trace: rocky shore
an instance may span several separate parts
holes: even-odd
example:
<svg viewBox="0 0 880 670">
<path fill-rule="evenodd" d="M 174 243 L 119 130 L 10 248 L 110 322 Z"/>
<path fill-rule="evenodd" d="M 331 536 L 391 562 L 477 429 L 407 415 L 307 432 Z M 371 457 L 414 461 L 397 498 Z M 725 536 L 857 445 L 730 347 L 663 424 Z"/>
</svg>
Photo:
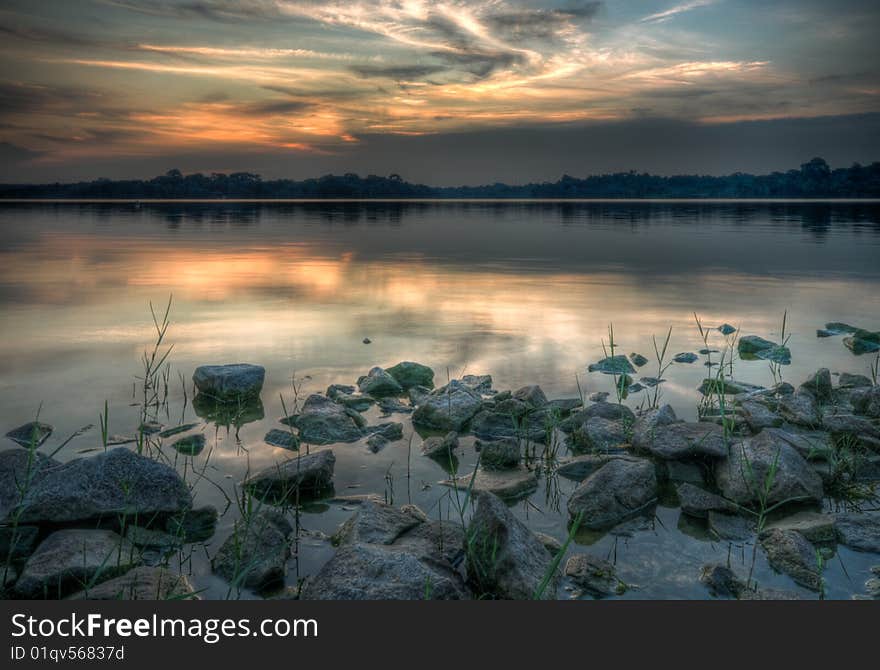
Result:
<svg viewBox="0 0 880 670">
<path fill-rule="evenodd" d="M 549 399 L 537 383 L 512 390 L 496 390 L 490 375 L 466 375 L 436 387 L 434 370 L 413 361 L 373 368 L 350 385 L 335 384 L 300 401 L 265 437 L 266 444 L 289 451 L 289 457 L 248 475 L 240 484 L 247 497 L 230 534 L 210 558 L 213 574 L 234 589 L 309 599 L 552 599 L 576 594 L 614 598 L 629 589 L 608 557 L 570 550 L 570 545 L 532 531 L 508 506 L 534 492 L 542 479 L 559 476 L 578 484 L 564 502 L 571 532 L 603 531 L 653 517 L 659 500 L 673 498 L 684 516 L 704 525 L 715 541 L 745 543 L 806 592 L 822 594 L 824 561 L 839 546 L 880 556 L 880 515 L 874 490 L 880 478 L 880 387 L 869 377 L 820 369 L 796 387 L 783 381 L 766 388 L 739 381 L 710 366 L 699 391 L 703 399 L 699 421 L 681 421 L 671 406 L 643 399 L 634 407 L 623 401 L 666 380 L 645 377 L 637 382 L 630 377 L 647 358 L 612 354 L 589 369 L 612 380 L 613 395 Z M 6 436 L 17 445 L 0 453 L 0 567 L 5 598 L 199 598 L 188 574 L 172 569 L 165 559 L 170 550 L 213 538 L 219 510 L 194 504 L 190 485 L 163 455 L 165 447 L 192 459 L 206 446 L 196 424 L 170 427 L 143 423 L 129 445 L 105 439 L 101 452 L 61 462 L 44 448 L 53 431 L 48 423 L 34 422 L 11 429 Z M 415 505 L 391 505 L 375 493 L 346 499 L 351 516 L 325 541 L 334 551 L 318 572 L 283 591 L 292 545 L 298 542 L 297 509 L 311 501 L 333 499 L 336 453 L 361 440 L 374 452 L 404 438 L 404 420 L 424 436 L 413 457 L 433 459 L 452 474 L 441 482 L 459 508 L 459 518 L 433 519 Z M 194 372 L 195 403 L 221 418 L 229 404 L 258 403 L 266 371 L 255 364 L 201 366 Z M 708 564 L 692 578 L 705 584 L 707 597 L 767 599 L 802 597 L 805 593 L 764 588 L 728 565 Z M 791 358 L 786 346 L 753 336 L 738 339 L 738 354 L 783 365 Z M 870 349 L 876 334 L 831 323 L 819 336 L 846 334 L 849 348 Z M 463 436 L 472 436 L 479 456 L 475 470 L 456 474 L 455 464 Z M 370 423 L 363 414 L 374 406 L 403 420 Z M 878 597 L 877 579 L 853 593 L 855 597 Z M 673 358 L 679 365 L 694 365 L 699 355 L 684 351 Z"/>
</svg>

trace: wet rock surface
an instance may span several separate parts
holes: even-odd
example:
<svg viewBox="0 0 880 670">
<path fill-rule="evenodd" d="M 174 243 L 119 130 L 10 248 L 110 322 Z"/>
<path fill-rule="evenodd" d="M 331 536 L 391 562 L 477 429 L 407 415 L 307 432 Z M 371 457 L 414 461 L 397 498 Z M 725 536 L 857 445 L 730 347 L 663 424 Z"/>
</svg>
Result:
<svg viewBox="0 0 880 670">
<path fill-rule="evenodd" d="M 222 545 L 212 560 L 212 568 L 215 573 L 225 579 L 234 588 L 252 588 L 256 590 L 263 590 L 283 582 L 286 572 L 286 563 L 289 556 L 289 536 L 292 531 L 292 526 L 283 515 L 273 511 L 261 510 L 249 517 L 238 520 L 232 533 Z"/>
<path fill-rule="evenodd" d="M 159 601 L 193 599 L 197 597 L 194 589 L 187 577 L 162 567 L 141 566 L 133 569 L 125 574 L 69 596 L 70 600 L 146 600 Z"/>
<path fill-rule="evenodd" d="M 244 484 L 258 496 L 266 496 L 278 499 L 296 499 L 297 495 L 308 497 L 319 495 L 332 487 L 332 479 L 336 460 L 332 450 L 326 450 L 304 454 L 269 467 L 247 478 Z"/>
<path fill-rule="evenodd" d="M 197 367 L 193 375 L 193 381 L 199 392 L 223 401 L 234 400 L 241 398 L 258 396 L 261 392 L 265 377 L 265 370 L 262 366 L 240 363 L 241 364 L 209 365 Z"/>
<path fill-rule="evenodd" d="M 657 481 L 654 464 L 648 460 L 634 460 L 612 459 L 583 481 L 568 500 L 568 510 L 571 517 L 581 515 L 583 527 L 594 529 L 608 528 L 644 512 L 657 500 Z"/>
</svg>

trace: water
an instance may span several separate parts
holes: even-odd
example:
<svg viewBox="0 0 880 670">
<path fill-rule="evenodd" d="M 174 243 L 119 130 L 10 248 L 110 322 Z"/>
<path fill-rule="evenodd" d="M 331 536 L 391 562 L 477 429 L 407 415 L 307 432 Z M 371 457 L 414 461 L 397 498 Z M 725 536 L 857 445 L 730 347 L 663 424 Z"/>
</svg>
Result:
<svg viewBox="0 0 880 670">
<path fill-rule="evenodd" d="M 785 310 L 794 359 L 782 375 L 796 385 L 817 368 L 868 374 L 869 356 L 854 357 L 837 338 L 817 339 L 814 331 L 828 321 L 844 321 L 880 330 L 880 205 L 868 203 L 480 203 L 179 203 L 0 204 L 0 426 L 3 432 L 40 414 L 57 428 L 46 449 L 81 426 L 94 422 L 108 400 L 111 433 L 132 434 L 139 420 L 133 392 L 142 354 L 154 337 L 148 303 L 163 307 L 174 294 L 168 341 L 174 344 L 167 425 L 200 419 L 182 399 L 195 365 L 251 361 L 268 369 L 262 399 L 264 418 L 231 430 L 203 425 L 211 446 L 185 466 L 201 468 L 210 453 L 206 480 L 195 484 L 196 503 L 227 508 L 206 553 L 216 552 L 238 513 L 225 503 L 245 474 L 291 455 L 261 441 L 282 414 L 280 394 L 292 403 L 294 377 L 301 397 L 336 383 L 352 383 L 373 366 L 414 359 L 434 368 L 438 382 L 467 373 L 491 373 L 498 390 L 539 382 L 549 397 L 570 397 L 610 388 L 609 378 L 585 372 L 585 365 L 600 358 L 611 322 L 620 351 L 653 354 L 652 335 L 662 338 L 672 326 L 671 353 L 702 349 L 693 312 L 711 327 L 728 321 L 748 333 L 778 340 Z M 751 558 L 751 545 L 712 542 L 700 524 L 682 517 L 672 504 L 659 506 L 655 523 L 625 535 L 579 536 L 574 546 L 616 559 L 620 577 L 635 586 L 626 598 L 702 598 L 708 595 L 697 579 L 702 563 L 730 559 L 744 573 Z M 405 424 L 405 438 L 374 455 L 361 443 L 336 445 L 336 494 L 376 493 L 419 505 L 433 517 L 450 514 L 448 490 L 436 483 L 447 475 L 437 463 L 418 454 L 420 442 L 405 414 L 393 417 Z M 575 483 L 546 481 L 514 511 L 534 529 L 565 539 L 565 502 Z M 877 557 L 840 548 L 825 570 L 829 597 L 846 598 L 859 591 Z M 672 367 L 662 394 L 682 418 L 696 418 L 697 386 L 707 370 L 700 362 Z M 334 551 L 328 544 L 308 538 L 289 565 L 289 583 L 314 572 Z M 309 509 L 302 521 L 307 529 L 331 533 L 352 511 L 335 504 Z M 193 552 L 193 580 L 206 597 L 226 597 L 227 585 L 211 575 L 205 552 Z M 766 362 L 740 362 L 735 377 L 764 385 L 773 381 Z M 760 554 L 755 574 L 761 585 L 798 590 L 790 579 L 769 570 Z M 99 445 L 100 433 L 95 428 L 64 448 L 62 459 Z M 476 460 L 471 439 L 464 439 L 459 472 L 468 473 Z M 381 420 L 375 408 L 366 414 L 371 423 Z M 626 401 L 636 407 L 639 393 Z"/>
</svg>

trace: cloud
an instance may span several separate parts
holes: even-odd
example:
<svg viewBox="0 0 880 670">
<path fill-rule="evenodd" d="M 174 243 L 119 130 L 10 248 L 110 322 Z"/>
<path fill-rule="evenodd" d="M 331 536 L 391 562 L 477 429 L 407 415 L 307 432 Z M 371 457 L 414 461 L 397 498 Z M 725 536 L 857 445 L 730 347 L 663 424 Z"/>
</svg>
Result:
<svg viewBox="0 0 880 670">
<path fill-rule="evenodd" d="M 666 10 L 644 17 L 640 21 L 644 23 L 661 22 L 666 21 L 680 14 L 696 9 L 714 4 L 717 0 L 691 0 L 674 6 Z"/>
<path fill-rule="evenodd" d="M 394 80 L 418 80 L 436 74 L 447 69 L 441 65 L 422 65 L 418 64 L 408 65 L 365 65 L 359 65 L 351 66 L 350 70 L 359 76 L 365 78 L 386 78 Z"/>
</svg>

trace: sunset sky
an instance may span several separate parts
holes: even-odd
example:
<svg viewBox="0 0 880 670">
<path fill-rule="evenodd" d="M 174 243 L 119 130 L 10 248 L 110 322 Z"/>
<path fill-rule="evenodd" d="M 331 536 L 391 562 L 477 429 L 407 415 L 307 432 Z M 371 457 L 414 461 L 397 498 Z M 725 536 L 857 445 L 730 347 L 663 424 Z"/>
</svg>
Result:
<svg viewBox="0 0 880 670">
<path fill-rule="evenodd" d="M 266 177 L 308 177 L 330 172 L 398 173 L 411 180 L 439 184 L 542 180 L 609 170 L 642 169 L 661 173 L 763 171 L 793 167 L 818 154 L 834 165 L 880 160 L 880 8 L 873 2 L 802 0 L 628 0 L 539 2 L 524 0 L 434 1 L 286 0 L 5 0 L 0 11 L 0 181 L 149 177 L 175 167 L 189 171 L 255 171 Z"/>
</svg>

